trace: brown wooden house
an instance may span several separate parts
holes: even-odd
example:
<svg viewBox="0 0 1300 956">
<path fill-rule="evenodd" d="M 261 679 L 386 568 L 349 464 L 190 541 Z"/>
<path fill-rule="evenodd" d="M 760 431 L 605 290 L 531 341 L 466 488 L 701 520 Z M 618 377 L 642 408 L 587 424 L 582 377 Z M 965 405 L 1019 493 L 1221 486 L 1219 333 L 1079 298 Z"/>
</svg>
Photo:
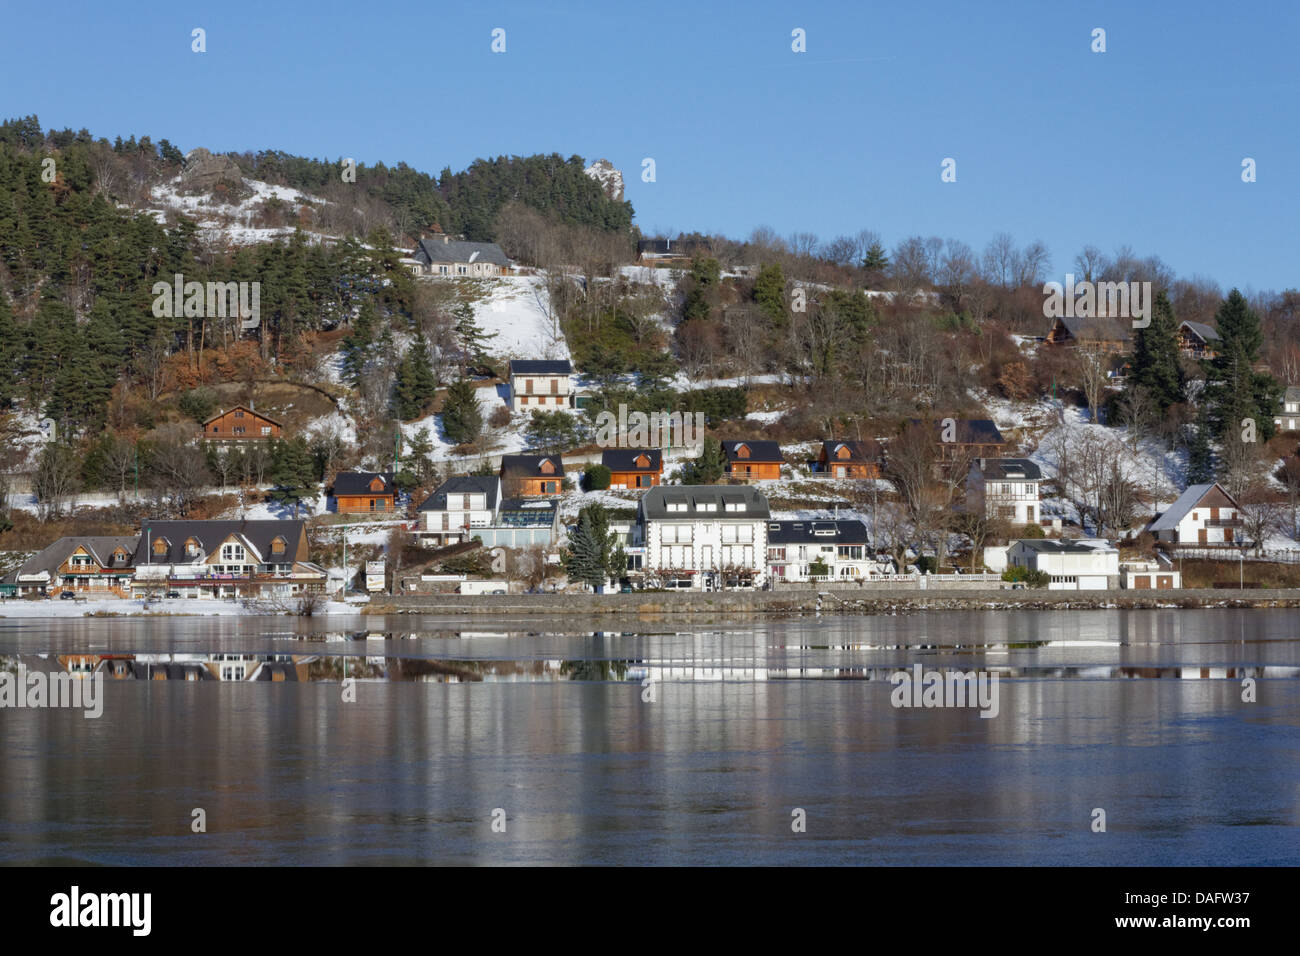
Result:
<svg viewBox="0 0 1300 956">
<path fill-rule="evenodd" d="M 725 441 L 721 443 L 726 463 L 726 474 L 732 478 L 744 480 L 775 480 L 780 478 L 780 470 L 784 460 L 778 442 L 770 440 L 745 440 L 743 441 Z"/>
<path fill-rule="evenodd" d="M 818 459 L 817 474 L 824 477 L 873 479 L 880 477 L 881 446 L 873 440 L 861 441 L 843 441 L 829 440 L 824 442 Z"/>
<path fill-rule="evenodd" d="M 1180 325 L 1178 332 L 1179 348 L 1182 353 L 1197 360 L 1208 360 L 1216 357 L 1221 340 L 1216 330 L 1206 324 L 1184 320 Z"/>
<path fill-rule="evenodd" d="M 396 490 L 393 473 L 341 472 L 336 475 L 333 490 L 337 512 L 341 514 L 359 514 L 392 513 L 396 506 Z"/>
<path fill-rule="evenodd" d="M 503 455 L 500 474 L 504 494 L 510 497 L 522 497 L 546 495 L 558 495 L 563 491 L 564 468 L 561 456 Z"/>
<path fill-rule="evenodd" d="M 1089 348 L 1107 352 L 1126 353 L 1132 350 L 1132 320 L 1109 317 L 1092 317 L 1088 318 L 1057 318 L 1046 338 L 1048 344 Z"/>
<path fill-rule="evenodd" d="M 605 449 L 602 454 L 602 464 L 609 469 L 611 474 L 610 489 L 635 489 L 652 487 L 661 484 L 663 467 L 662 452 L 658 449 Z"/>
<path fill-rule="evenodd" d="M 246 406 L 238 405 L 233 408 L 215 415 L 203 423 L 203 439 L 207 442 L 232 443 L 255 441 L 266 441 L 281 438 L 283 434 L 283 429 L 280 423 Z"/>
</svg>

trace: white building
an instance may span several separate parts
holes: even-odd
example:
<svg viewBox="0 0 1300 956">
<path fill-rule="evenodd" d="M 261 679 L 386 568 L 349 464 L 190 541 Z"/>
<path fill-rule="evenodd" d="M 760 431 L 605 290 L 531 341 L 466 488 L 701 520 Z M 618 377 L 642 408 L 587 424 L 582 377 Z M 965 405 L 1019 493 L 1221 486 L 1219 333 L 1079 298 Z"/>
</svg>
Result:
<svg viewBox="0 0 1300 956">
<path fill-rule="evenodd" d="M 1017 525 L 1040 525 L 1040 486 L 1042 475 L 1039 467 L 1028 459 L 1010 458 L 980 458 L 973 461 L 966 480 L 967 507 L 974 511 L 982 511 L 989 518 L 1003 519 Z"/>
<path fill-rule="evenodd" d="M 1243 524 L 1240 505 L 1218 482 L 1190 485 L 1175 502 L 1155 519 L 1146 529 L 1162 542 L 1195 547 L 1218 547 L 1231 546 L 1242 543 L 1239 531 Z"/>
<path fill-rule="evenodd" d="M 1163 567 L 1155 560 L 1138 560 L 1136 561 L 1127 561 L 1120 565 L 1121 586 L 1126 589 L 1178 589 L 1182 588 L 1181 573 L 1174 567 Z"/>
<path fill-rule="evenodd" d="M 701 485 L 651 488 L 638 502 L 638 522 L 643 564 L 642 580 L 660 580 L 665 586 L 710 590 L 734 587 L 759 587 L 765 582 L 770 510 L 766 497 L 751 487 L 737 486 Z"/>
<path fill-rule="evenodd" d="M 1119 551 L 1106 541 L 1099 539 L 1020 539 L 1011 543 L 1007 552 L 1007 567 L 1022 567 L 1047 573 L 1050 577 L 1048 590 L 1091 590 L 1113 588 L 1119 585 Z"/>
<path fill-rule="evenodd" d="M 566 360 L 512 360 L 509 365 L 510 403 L 512 412 L 550 411 L 570 407 L 573 403 L 573 371 L 571 363 Z"/>
<path fill-rule="evenodd" d="M 473 537 L 473 529 L 485 528 L 493 524 L 501 496 L 500 479 L 494 476 L 457 476 L 444 481 L 418 508 L 418 533 L 425 544 L 437 547 L 468 541 Z"/>
<path fill-rule="evenodd" d="M 1281 415 L 1274 418 L 1274 424 L 1280 431 L 1300 431 L 1300 387 L 1290 386 L 1285 389 L 1281 405 Z"/>
<path fill-rule="evenodd" d="M 767 565 L 771 580 L 793 582 L 838 580 L 857 581 L 879 570 L 870 549 L 867 528 L 861 520 L 772 521 L 768 523 Z"/>
</svg>

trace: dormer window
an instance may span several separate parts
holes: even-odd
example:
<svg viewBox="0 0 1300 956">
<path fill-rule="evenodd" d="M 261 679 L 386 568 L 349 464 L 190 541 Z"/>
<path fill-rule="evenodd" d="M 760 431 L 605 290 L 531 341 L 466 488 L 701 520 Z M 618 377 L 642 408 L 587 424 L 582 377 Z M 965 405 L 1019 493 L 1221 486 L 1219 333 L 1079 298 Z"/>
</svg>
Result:
<svg viewBox="0 0 1300 956">
<path fill-rule="evenodd" d="M 191 538 L 186 541 L 185 548 L 185 552 L 188 557 L 196 557 L 200 551 L 199 545 L 196 539 Z"/>
<path fill-rule="evenodd" d="M 369 486 L 371 491 L 376 492 L 381 492 L 384 488 L 384 480 L 380 477 L 377 476 L 372 479 Z"/>
<path fill-rule="evenodd" d="M 285 552 L 287 547 L 285 539 L 282 537 L 278 536 L 272 541 L 271 548 L 272 555 L 283 555 Z"/>
<path fill-rule="evenodd" d="M 158 538 L 160 539 L 155 539 L 152 545 L 152 551 L 154 555 L 160 556 L 165 554 L 167 550 L 167 545 L 164 539 Z"/>
</svg>

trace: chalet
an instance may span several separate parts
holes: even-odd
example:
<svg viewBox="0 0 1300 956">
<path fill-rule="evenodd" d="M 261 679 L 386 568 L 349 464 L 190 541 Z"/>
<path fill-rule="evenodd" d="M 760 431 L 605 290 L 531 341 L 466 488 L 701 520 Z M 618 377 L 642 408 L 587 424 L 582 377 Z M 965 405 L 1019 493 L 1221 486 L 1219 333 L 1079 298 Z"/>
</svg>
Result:
<svg viewBox="0 0 1300 956">
<path fill-rule="evenodd" d="M 882 452 L 880 444 L 873 440 L 863 441 L 832 441 L 824 441 L 818 460 L 818 468 L 815 473 L 826 477 L 872 479 L 880 477 Z"/>
<path fill-rule="evenodd" d="M 424 543 L 436 547 L 456 544 L 473 539 L 475 530 L 491 526 L 495 521 L 501 494 L 501 478 L 494 476 L 455 476 L 444 481 L 418 508 L 418 534 Z"/>
<path fill-rule="evenodd" d="M 1153 534 L 1158 542 L 1195 547 L 1227 547 L 1242 543 L 1238 529 L 1243 527 L 1241 505 L 1218 482 L 1190 485 L 1172 505 L 1147 526 L 1146 530 Z"/>
<path fill-rule="evenodd" d="M 643 572 L 647 578 L 662 581 L 665 586 L 707 590 L 761 587 L 767 571 L 767 533 L 770 511 L 767 498 L 753 488 L 715 485 L 651 488 L 638 503 L 636 536 L 641 546 Z"/>
<path fill-rule="evenodd" d="M 326 571 L 309 561 L 305 521 L 295 520 L 146 520 L 134 554 L 135 574 L 132 583 L 133 596 L 143 597 L 175 592 L 184 597 L 219 598 L 253 597 L 280 598 L 325 590 Z"/>
<path fill-rule="evenodd" d="M 508 275 L 511 271 L 510 261 L 498 244 L 456 240 L 445 235 L 435 238 L 421 240 L 409 258 L 413 260 L 412 271 L 415 275 L 453 278 L 464 277 L 470 278 Z"/>
<path fill-rule="evenodd" d="M 130 598 L 137 539 L 133 536 L 74 536 L 60 538 L 26 561 L 5 578 L 13 586 L 17 595 L 56 595 L 66 591 L 90 597 Z"/>
<path fill-rule="evenodd" d="M 676 240 L 664 239 L 643 239 L 638 241 L 637 256 L 639 262 L 650 264 L 663 264 L 686 263 L 698 255 L 708 255 L 712 252 L 710 244 L 701 240 L 680 239 Z"/>
<path fill-rule="evenodd" d="M 1039 466 L 1026 459 L 1012 458 L 979 458 L 972 463 L 966 479 L 966 508 L 990 518 L 1002 519 L 1020 525 L 1038 525 L 1040 521 L 1040 486 L 1042 475 Z"/>
<path fill-rule="evenodd" d="M 1084 347 L 1108 352 L 1125 353 L 1132 349 L 1132 320 L 1112 317 L 1062 318 L 1056 319 L 1046 338 L 1047 343 L 1055 345 Z"/>
<path fill-rule="evenodd" d="M 514 497 L 523 497 L 560 494 L 563 489 L 564 467 L 560 456 L 516 455 L 502 455 L 500 477 L 504 493 Z"/>
<path fill-rule="evenodd" d="M 861 520 L 772 521 L 768 523 L 767 544 L 767 563 L 771 581 L 793 582 L 835 580 L 859 580 L 868 576 L 877 567 L 869 546 L 867 528 Z"/>
<path fill-rule="evenodd" d="M 1001 456 L 1006 442 L 993 420 L 981 419 L 940 419 L 932 423 L 941 459 L 948 460 L 970 457 L 996 458 Z M 911 425 L 922 425 L 921 420 L 913 419 Z"/>
<path fill-rule="evenodd" d="M 725 473 L 732 478 L 742 480 L 775 480 L 781 477 L 780 471 L 784 461 L 778 442 L 770 440 L 744 440 L 742 441 L 723 441 L 721 445 L 726 462 Z"/>
<path fill-rule="evenodd" d="M 1120 582 L 1119 551 L 1108 542 L 1100 539 L 1023 539 L 1012 542 L 1007 551 L 1008 566 L 1040 571 L 1049 574 L 1048 590 L 1104 590 L 1118 587 Z"/>
<path fill-rule="evenodd" d="M 1178 329 L 1178 343 L 1180 351 L 1185 355 L 1198 360 L 1206 360 L 1214 358 L 1220 345 L 1220 339 L 1216 330 L 1206 324 L 1183 320 Z"/>
<path fill-rule="evenodd" d="M 1287 432 L 1300 431 L 1300 387 L 1288 386 L 1285 390 L 1280 407 L 1281 414 L 1274 418 L 1274 424 L 1280 431 Z"/>
<path fill-rule="evenodd" d="M 255 411 L 251 407 L 239 405 L 231 409 L 218 413 L 202 424 L 203 442 L 226 444 L 254 441 L 267 441 L 283 437 L 283 429 L 279 422 Z"/>
<path fill-rule="evenodd" d="M 663 468 L 662 452 L 658 449 L 605 449 L 602 453 L 602 464 L 610 470 L 611 478 L 609 488 L 614 489 L 635 489 L 655 487 L 661 483 Z"/>
<path fill-rule="evenodd" d="M 512 360 L 509 365 L 510 403 L 512 412 L 528 412 L 534 410 L 551 411 L 572 406 L 574 393 L 572 364 L 567 360 Z"/>
<path fill-rule="evenodd" d="M 397 493 L 393 473 L 341 472 L 336 475 L 332 488 L 332 495 L 335 500 L 337 512 L 341 514 L 360 514 L 391 513 L 395 511 Z"/>
</svg>

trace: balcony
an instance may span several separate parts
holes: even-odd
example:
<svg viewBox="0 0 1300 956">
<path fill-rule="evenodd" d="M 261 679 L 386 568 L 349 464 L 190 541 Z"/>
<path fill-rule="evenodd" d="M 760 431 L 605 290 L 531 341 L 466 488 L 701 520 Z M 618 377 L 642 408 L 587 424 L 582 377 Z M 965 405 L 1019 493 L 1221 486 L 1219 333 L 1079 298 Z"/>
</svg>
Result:
<svg viewBox="0 0 1300 956">
<path fill-rule="evenodd" d="M 1225 528 L 1236 528 L 1241 527 L 1245 524 L 1241 518 L 1212 518 L 1205 521 L 1206 527 Z"/>
</svg>

